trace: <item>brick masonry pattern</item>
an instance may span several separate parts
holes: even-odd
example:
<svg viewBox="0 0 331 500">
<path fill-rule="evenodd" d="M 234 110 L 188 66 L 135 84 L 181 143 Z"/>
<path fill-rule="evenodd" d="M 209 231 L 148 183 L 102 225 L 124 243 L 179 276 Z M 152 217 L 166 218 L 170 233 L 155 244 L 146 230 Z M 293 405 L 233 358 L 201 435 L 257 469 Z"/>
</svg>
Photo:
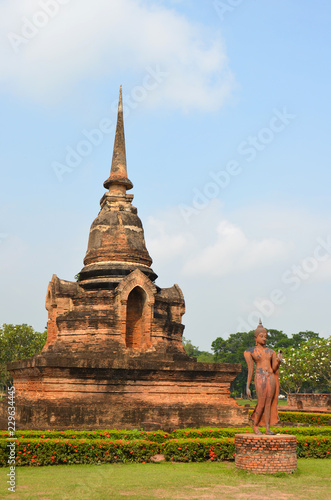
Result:
<svg viewBox="0 0 331 500">
<path fill-rule="evenodd" d="M 244 434 L 237 434 L 235 437 L 235 464 L 236 468 L 246 470 L 250 472 L 263 474 L 284 472 L 285 473 L 291 473 L 295 471 L 297 467 L 297 443 L 296 436 L 288 435 L 278 435 L 272 436 L 266 435 Z"/>
</svg>

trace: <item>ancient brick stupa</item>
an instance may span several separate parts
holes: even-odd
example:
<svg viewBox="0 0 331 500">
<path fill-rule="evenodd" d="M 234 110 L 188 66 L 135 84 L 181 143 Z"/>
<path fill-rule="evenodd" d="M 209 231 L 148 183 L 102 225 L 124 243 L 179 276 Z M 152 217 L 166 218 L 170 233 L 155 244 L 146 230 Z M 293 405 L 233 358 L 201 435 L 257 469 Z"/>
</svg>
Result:
<svg viewBox="0 0 331 500">
<path fill-rule="evenodd" d="M 240 370 L 240 364 L 223 364 L 199 363 L 185 353 L 182 343 L 183 326 L 181 321 L 185 310 L 184 296 L 178 285 L 163 289 L 154 284 L 157 277 L 151 267 L 152 261 L 146 248 L 142 224 L 132 203 L 133 196 L 127 193 L 133 186 L 127 175 L 122 102 L 120 90 L 118 117 L 110 177 L 103 184 L 108 191 L 101 198 L 101 210 L 91 226 L 87 251 L 78 282 L 64 281 L 53 275 L 47 291 L 46 306 L 49 315 L 47 333 L 47 342 L 41 354 L 27 360 L 11 363 L 9 369 L 14 378 L 16 393 L 17 429 L 118 428 L 170 429 L 191 426 L 237 426 L 248 422 L 247 415 L 230 396 L 230 383 Z"/>
</svg>

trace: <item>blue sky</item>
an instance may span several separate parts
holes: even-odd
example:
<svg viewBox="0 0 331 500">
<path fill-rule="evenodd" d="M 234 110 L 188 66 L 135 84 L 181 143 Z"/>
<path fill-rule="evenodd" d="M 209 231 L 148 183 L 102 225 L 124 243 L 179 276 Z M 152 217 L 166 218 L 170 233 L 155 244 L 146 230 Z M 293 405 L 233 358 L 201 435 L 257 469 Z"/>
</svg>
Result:
<svg viewBox="0 0 331 500">
<path fill-rule="evenodd" d="M 289 334 L 308 329 L 330 335 L 328 312 L 331 273 L 330 132 L 330 3 L 293 0 L 155 1 L 124 0 L 120 2 L 76 0 L 0 1 L 0 45 L 2 65 L 0 71 L 1 122 L 0 273 L 0 323 L 27 323 L 40 330 L 46 325 L 47 315 L 44 306 L 47 285 L 53 273 L 70 281 L 82 267 L 90 225 L 97 214 L 111 162 L 119 84 L 123 85 L 128 172 L 133 184 L 134 203 L 143 222 L 147 244 L 160 287 L 180 284 L 186 300 L 185 337 L 206 350 L 216 337 L 255 327 L 259 315 L 267 328 L 281 329 Z"/>
</svg>

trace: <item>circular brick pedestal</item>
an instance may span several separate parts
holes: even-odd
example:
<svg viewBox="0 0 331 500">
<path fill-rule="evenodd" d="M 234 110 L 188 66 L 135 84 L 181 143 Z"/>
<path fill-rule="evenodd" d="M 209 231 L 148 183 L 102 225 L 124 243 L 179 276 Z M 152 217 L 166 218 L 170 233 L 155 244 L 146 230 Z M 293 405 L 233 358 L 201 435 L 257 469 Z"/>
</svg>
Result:
<svg viewBox="0 0 331 500">
<path fill-rule="evenodd" d="M 276 435 L 272 436 L 266 435 L 251 434 L 235 434 L 235 446 L 236 450 L 235 457 L 235 464 L 236 468 L 243 469 L 256 473 L 275 473 L 280 472 L 291 473 L 295 471 L 297 467 L 297 453 L 296 455 L 297 443 L 296 436 L 288 435 Z"/>
</svg>

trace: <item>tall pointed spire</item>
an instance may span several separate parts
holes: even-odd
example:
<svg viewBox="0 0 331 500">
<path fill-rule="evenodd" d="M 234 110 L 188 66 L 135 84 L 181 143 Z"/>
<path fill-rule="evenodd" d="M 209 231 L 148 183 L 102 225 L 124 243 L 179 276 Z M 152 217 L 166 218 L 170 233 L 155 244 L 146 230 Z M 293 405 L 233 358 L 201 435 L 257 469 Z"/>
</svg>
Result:
<svg viewBox="0 0 331 500">
<path fill-rule="evenodd" d="M 104 187 L 111 192 L 120 191 L 125 195 L 125 191 L 131 189 L 133 186 L 132 182 L 127 178 L 127 172 L 125 142 L 123 112 L 122 90 L 122 86 L 120 86 L 119 97 L 118 111 L 117 124 L 114 145 L 112 162 L 110 176 L 104 183 Z"/>
<path fill-rule="evenodd" d="M 142 223 L 138 216 L 136 208 L 132 205 L 133 195 L 125 192 L 134 186 L 127 176 L 123 115 L 122 88 L 120 88 L 117 123 L 110 176 L 104 183 L 104 187 L 110 189 L 102 197 L 100 201 L 101 209 L 98 215 L 91 225 L 88 247 L 84 261 L 84 266 L 80 273 L 80 284 L 83 288 L 92 290 L 101 289 L 115 289 L 124 278 L 136 269 L 138 269 L 153 282 L 157 277 L 151 267 L 152 261 L 146 247 Z"/>
</svg>

